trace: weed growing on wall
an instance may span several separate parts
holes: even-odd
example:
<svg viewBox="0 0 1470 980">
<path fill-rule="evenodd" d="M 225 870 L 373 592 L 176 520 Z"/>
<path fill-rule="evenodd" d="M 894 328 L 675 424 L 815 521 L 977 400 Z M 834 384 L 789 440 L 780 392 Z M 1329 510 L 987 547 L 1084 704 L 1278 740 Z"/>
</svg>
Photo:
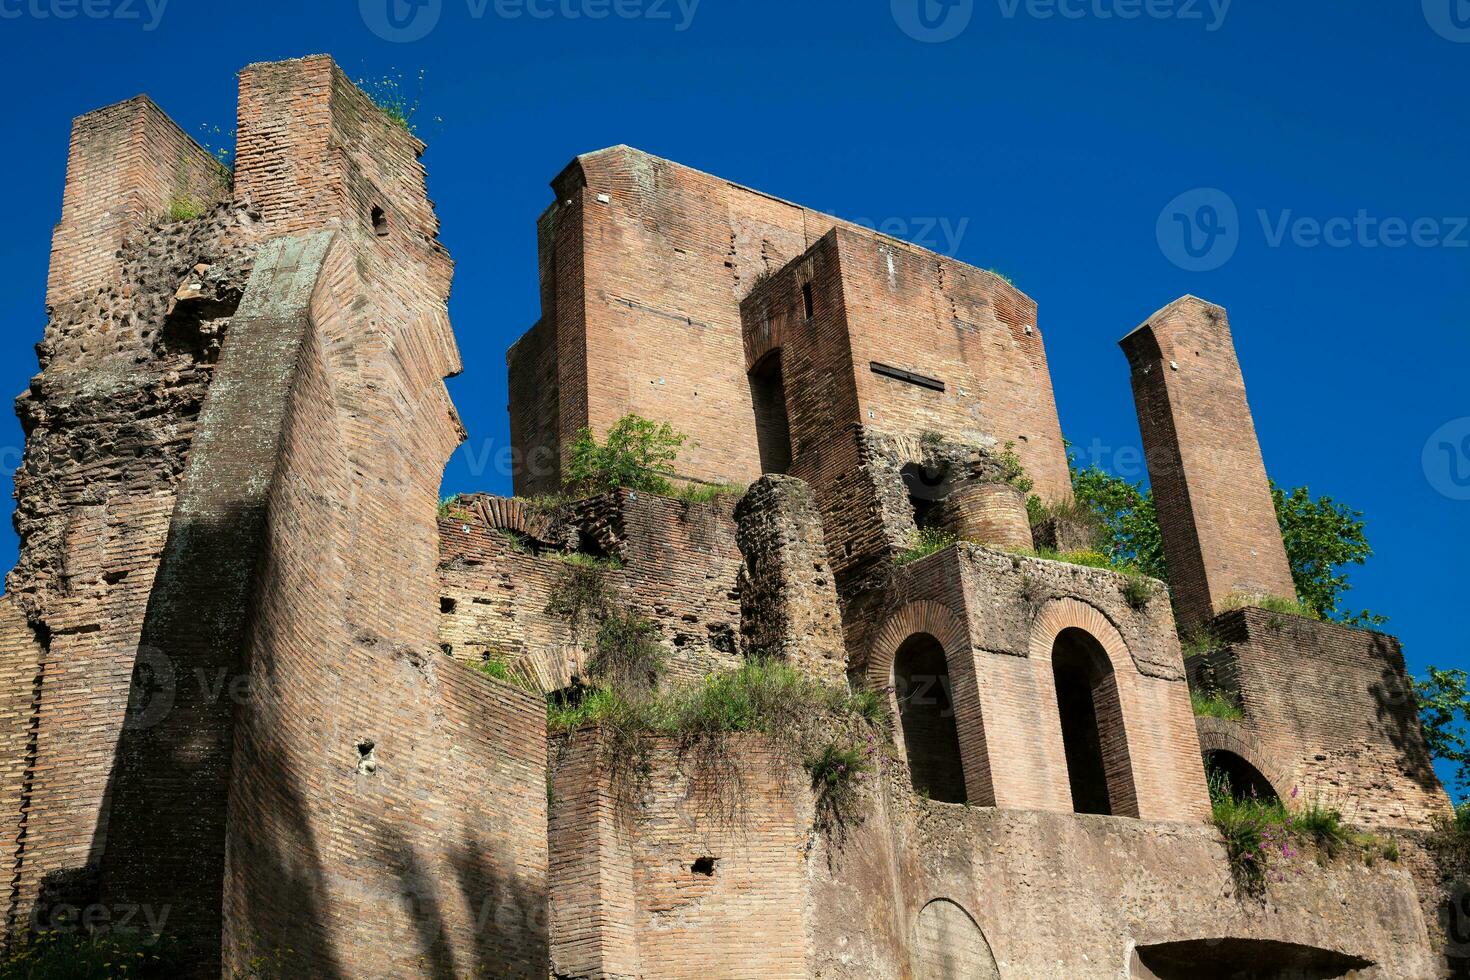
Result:
<svg viewBox="0 0 1470 980">
<path fill-rule="evenodd" d="M 940 528 L 926 527 L 919 529 L 911 535 L 907 547 L 895 555 L 894 563 L 900 567 L 941 551 L 960 540 L 957 536 Z"/>
<path fill-rule="evenodd" d="M 1210 717 L 1231 720 L 1241 720 L 1245 717 L 1242 708 L 1228 695 L 1220 691 L 1199 691 L 1191 690 L 1190 695 L 1194 715 L 1198 717 Z"/>
<path fill-rule="evenodd" d="M 406 81 L 403 75 L 397 72 L 369 78 L 358 78 L 355 83 L 368 97 L 394 124 L 415 135 L 419 135 L 419 119 L 424 91 L 425 71 L 421 69 L 412 81 Z M 442 117 L 434 117 L 435 125 L 443 123 Z"/>
<path fill-rule="evenodd" d="M 0 980 L 71 980 L 95 977 L 165 977 L 178 975 L 176 944 L 167 937 L 156 937 L 150 933 L 115 930 L 95 933 L 78 929 L 74 930 L 23 933 L 15 937 L 0 957 Z"/>
<path fill-rule="evenodd" d="M 594 494 L 622 488 L 665 496 L 672 495 L 674 489 L 669 479 L 675 476 L 674 463 L 688 438 L 667 423 L 656 423 L 632 413 L 622 418 L 610 429 L 604 442 L 599 443 L 588 427 L 581 430 L 568 451 L 567 485 L 580 494 Z"/>
</svg>

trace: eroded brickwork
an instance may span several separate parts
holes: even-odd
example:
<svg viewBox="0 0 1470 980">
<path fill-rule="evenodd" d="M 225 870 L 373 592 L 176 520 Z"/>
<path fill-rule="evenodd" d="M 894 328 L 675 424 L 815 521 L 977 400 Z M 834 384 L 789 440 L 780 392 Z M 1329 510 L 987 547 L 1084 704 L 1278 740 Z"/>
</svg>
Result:
<svg viewBox="0 0 1470 980">
<path fill-rule="evenodd" d="M 1340 810 L 1347 819 L 1362 826 L 1423 829 L 1448 812 L 1448 801 L 1432 769 L 1400 644 L 1390 636 L 1258 609 L 1242 609 L 1219 617 L 1211 627 L 1223 646 L 1190 661 L 1191 680 L 1198 688 L 1221 690 L 1240 700 L 1246 719 L 1228 726 L 1238 733 L 1236 745 L 1228 745 L 1269 778 L 1281 797 L 1298 796 Z"/>
</svg>

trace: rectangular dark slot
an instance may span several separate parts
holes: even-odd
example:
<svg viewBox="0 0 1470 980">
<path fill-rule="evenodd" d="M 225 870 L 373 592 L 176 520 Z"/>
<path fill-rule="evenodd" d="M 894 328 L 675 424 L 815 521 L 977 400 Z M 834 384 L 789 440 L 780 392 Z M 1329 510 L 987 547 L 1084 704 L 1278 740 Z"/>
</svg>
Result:
<svg viewBox="0 0 1470 980">
<path fill-rule="evenodd" d="M 802 291 L 804 307 L 805 319 L 810 321 L 814 316 L 814 298 L 812 285 L 808 283 L 802 286 Z"/>
<path fill-rule="evenodd" d="M 943 381 L 907 371 L 877 362 L 870 362 L 870 367 L 873 373 L 886 377 L 902 381 L 942 393 L 947 389 Z"/>
</svg>

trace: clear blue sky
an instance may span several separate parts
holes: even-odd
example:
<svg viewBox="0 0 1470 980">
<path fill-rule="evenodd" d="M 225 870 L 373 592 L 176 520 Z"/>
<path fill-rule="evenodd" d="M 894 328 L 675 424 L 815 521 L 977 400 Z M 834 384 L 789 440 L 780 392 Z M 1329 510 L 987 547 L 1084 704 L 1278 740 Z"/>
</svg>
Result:
<svg viewBox="0 0 1470 980">
<path fill-rule="evenodd" d="M 1039 302 L 1064 430 L 1085 451 L 1096 439 L 1104 466 L 1135 467 L 1139 440 L 1119 338 L 1167 301 L 1189 292 L 1228 306 L 1268 467 L 1278 481 L 1330 494 L 1366 512 L 1377 555 L 1354 578 L 1353 602 L 1389 614 L 1416 672 L 1428 664 L 1469 666 L 1465 561 L 1470 548 L 1470 442 L 1467 313 L 1470 308 L 1470 4 L 1463 0 L 1237 0 L 994 0 L 927 5 L 929 29 L 906 0 L 650 0 L 425 0 L 397 11 L 416 41 L 392 42 L 385 0 L 231 4 L 174 0 L 73 0 L 0 0 L 5 129 L 11 148 L 0 160 L 6 198 L 0 339 L 7 389 L 18 394 L 35 368 L 51 228 L 59 214 L 69 121 L 76 114 L 146 91 L 187 130 L 234 126 L 235 72 L 249 62 L 329 51 L 355 77 L 426 71 L 423 110 L 430 184 L 458 270 L 451 311 L 468 369 L 450 388 L 473 436 L 446 476 L 445 491 L 509 489 L 494 468 L 475 476 L 466 461 L 507 443 L 504 349 L 538 317 L 534 220 L 551 198 L 547 183 L 576 153 L 622 142 L 912 239 L 1006 274 Z M 0 434 L 7 483 L 19 459 L 20 429 L 7 411 Z M 1317 240 L 1310 221 L 1331 221 L 1332 245 Z M 5 527 L 0 556 L 8 566 L 16 543 Z"/>
</svg>

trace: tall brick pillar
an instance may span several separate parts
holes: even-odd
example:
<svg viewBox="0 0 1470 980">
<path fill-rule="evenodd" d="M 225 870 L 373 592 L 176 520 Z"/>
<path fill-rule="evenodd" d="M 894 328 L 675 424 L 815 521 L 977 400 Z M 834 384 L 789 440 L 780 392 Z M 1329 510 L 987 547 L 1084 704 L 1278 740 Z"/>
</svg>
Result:
<svg viewBox="0 0 1470 980">
<path fill-rule="evenodd" d="M 1120 342 L 1131 366 L 1134 395 L 1180 624 L 1187 628 L 1209 621 L 1221 610 L 1224 598 L 1233 594 L 1295 598 L 1295 591 L 1225 309 L 1188 295 L 1165 307 Z"/>
</svg>

